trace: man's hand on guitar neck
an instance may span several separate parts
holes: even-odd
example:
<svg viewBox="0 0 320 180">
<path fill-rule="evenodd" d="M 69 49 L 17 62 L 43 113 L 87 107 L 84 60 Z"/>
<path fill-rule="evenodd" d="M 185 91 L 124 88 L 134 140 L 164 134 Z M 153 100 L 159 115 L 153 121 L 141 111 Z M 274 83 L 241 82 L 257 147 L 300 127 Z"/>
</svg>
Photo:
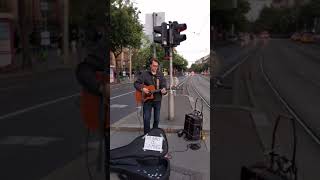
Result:
<svg viewBox="0 0 320 180">
<path fill-rule="evenodd" d="M 145 94 L 149 94 L 150 93 L 149 89 L 145 88 L 142 89 L 142 90 Z"/>
<path fill-rule="evenodd" d="M 161 91 L 162 94 L 166 94 L 167 92 L 165 88 L 162 88 Z"/>
</svg>

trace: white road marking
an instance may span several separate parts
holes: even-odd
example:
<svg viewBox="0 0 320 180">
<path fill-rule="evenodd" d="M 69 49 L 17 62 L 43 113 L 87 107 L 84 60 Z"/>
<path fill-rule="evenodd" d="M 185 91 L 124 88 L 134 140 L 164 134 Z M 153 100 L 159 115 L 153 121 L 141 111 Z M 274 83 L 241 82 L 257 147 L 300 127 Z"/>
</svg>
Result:
<svg viewBox="0 0 320 180">
<path fill-rule="evenodd" d="M 110 100 L 111 100 L 124 96 L 135 92 L 136 91 L 132 91 L 127 93 L 126 93 L 116 96 L 110 98 Z"/>
<path fill-rule="evenodd" d="M 55 100 L 50 101 L 36 105 L 20 110 L 4 115 L 0 116 L 0 120 L 1 120 L 18 115 L 34 110 L 42 107 L 57 103 L 61 101 L 63 101 L 80 95 L 80 93 L 78 93 L 68 96 L 59 98 Z"/>
<path fill-rule="evenodd" d="M 128 105 L 114 104 L 113 104 L 109 107 L 112 108 L 124 108 L 128 106 Z"/>
<path fill-rule="evenodd" d="M 39 104 L 23 109 L 10 113 L 0 116 L 0 120 L 1 120 L 15 116 L 28 112 L 32 111 L 33 110 L 47 106 L 53 104 L 66 100 L 71 98 L 76 97 L 80 95 L 80 93 L 78 93 L 68 96 L 59 98 L 55 100 L 54 100 Z M 111 100 L 127 95 L 135 92 L 136 91 L 132 91 L 130 92 L 116 96 L 110 98 L 110 100 Z"/>
</svg>

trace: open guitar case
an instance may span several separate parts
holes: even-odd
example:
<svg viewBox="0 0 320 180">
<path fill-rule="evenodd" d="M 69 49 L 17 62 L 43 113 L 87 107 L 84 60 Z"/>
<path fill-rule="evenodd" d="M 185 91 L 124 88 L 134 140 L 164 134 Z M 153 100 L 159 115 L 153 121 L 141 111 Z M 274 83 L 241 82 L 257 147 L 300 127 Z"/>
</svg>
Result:
<svg viewBox="0 0 320 180">
<path fill-rule="evenodd" d="M 164 157 L 168 152 L 168 142 L 165 133 L 162 129 L 158 128 L 153 128 L 150 132 L 146 134 L 146 135 L 151 136 L 163 137 L 162 146 L 162 151 L 158 151 L 146 150 L 144 148 L 145 138 L 145 134 L 136 138 L 129 144 L 121 147 L 110 150 L 110 159 L 109 164 L 110 172 L 118 173 L 120 179 L 125 180 L 149 180 L 156 179 L 165 180 L 169 180 L 170 172 L 170 160 Z"/>
</svg>

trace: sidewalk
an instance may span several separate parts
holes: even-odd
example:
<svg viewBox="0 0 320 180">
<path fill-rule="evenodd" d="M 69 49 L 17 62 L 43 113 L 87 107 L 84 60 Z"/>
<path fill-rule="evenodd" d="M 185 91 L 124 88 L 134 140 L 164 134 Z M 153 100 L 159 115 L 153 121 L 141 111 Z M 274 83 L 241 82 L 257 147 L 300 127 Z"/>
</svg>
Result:
<svg viewBox="0 0 320 180">
<path fill-rule="evenodd" d="M 171 133 L 184 128 L 184 124 L 185 114 L 192 112 L 194 104 L 194 99 L 191 97 L 183 95 L 178 95 L 176 96 L 175 97 L 175 120 L 173 121 L 169 121 L 168 118 L 168 96 L 164 96 L 162 100 L 160 123 L 159 126 L 167 132 Z M 139 123 L 139 120 L 136 112 L 130 114 L 126 117 L 118 121 L 111 125 L 111 130 L 120 131 L 124 130 L 127 131 L 139 131 L 143 132 L 143 122 L 142 117 L 139 117 L 141 122 L 141 126 Z M 209 121 L 208 119 L 204 119 L 203 126 L 204 133 L 205 132 L 209 132 L 210 128 Z M 151 123 L 153 123 L 153 119 L 152 118 Z"/>
<path fill-rule="evenodd" d="M 184 115 L 192 111 L 191 105 L 187 96 L 175 96 L 175 120 L 170 123 L 167 119 L 167 96 L 163 97 L 160 123 L 160 127 L 165 129 L 169 145 L 169 152 L 172 157 L 170 160 L 171 171 L 170 176 L 170 180 L 175 180 L 179 179 L 186 180 L 210 180 L 210 131 L 209 127 L 205 128 L 205 140 L 201 141 L 201 148 L 196 151 L 190 149 L 186 151 L 187 145 L 192 142 L 186 142 L 183 138 L 179 138 L 175 132 L 175 130 L 182 129 L 184 124 Z M 143 130 L 139 131 L 140 127 L 136 112 L 129 115 L 111 126 L 110 139 L 110 147 L 111 149 L 129 144 L 132 140 L 141 134 Z M 68 180 L 72 179 L 83 180 L 90 180 L 87 169 L 85 160 L 86 156 L 83 153 L 81 156 L 64 166 L 55 170 L 40 180 Z M 98 142 L 91 142 L 89 145 L 89 161 L 91 172 L 94 176 L 93 180 L 105 180 L 103 173 L 96 172 L 96 162 Z M 117 174 L 111 173 L 109 178 L 112 180 L 118 180 Z M 175 151 L 185 151 L 183 152 L 173 152 Z M 191 143 L 195 143 L 198 141 L 194 141 Z"/>
<path fill-rule="evenodd" d="M 186 151 L 188 144 L 199 142 L 199 141 L 190 142 L 178 137 L 176 133 L 177 130 L 183 129 L 184 124 L 185 114 L 192 112 L 192 97 L 190 100 L 188 96 L 175 96 L 175 118 L 172 122 L 167 119 L 168 115 L 168 96 L 164 96 L 162 101 L 161 116 L 159 127 L 165 130 L 169 144 L 169 153 L 173 157 L 170 160 L 171 171 L 170 176 L 170 180 L 182 179 L 183 180 L 187 179 L 196 180 L 210 180 L 210 126 L 206 126 L 208 120 L 204 120 L 204 124 L 203 128 L 205 133 L 205 141 L 200 141 L 201 147 L 197 152 L 190 149 Z M 135 112 L 113 124 L 111 127 L 110 148 L 112 149 L 129 144 L 133 139 L 143 133 L 143 122 L 142 117 L 138 117 L 137 112 Z M 111 173 L 111 180 L 117 180 L 119 179 L 115 173 Z M 139 118 L 141 122 L 140 126 Z M 184 151 L 186 152 L 179 152 Z"/>
</svg>

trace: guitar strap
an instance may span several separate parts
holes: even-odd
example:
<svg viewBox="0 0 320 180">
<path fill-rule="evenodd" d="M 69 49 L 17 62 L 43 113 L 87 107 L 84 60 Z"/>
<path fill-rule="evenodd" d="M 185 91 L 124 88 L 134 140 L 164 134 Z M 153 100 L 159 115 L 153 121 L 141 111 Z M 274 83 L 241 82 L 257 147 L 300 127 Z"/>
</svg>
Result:
<svg viewBox="0 0 320 180">
<path fill-rule="evenodd" d="M 159 78 L 160 77 L 156 76 L 156 89 L 159 89 Z"/>
<path fill-rule="evenodd" d="M 142 96 L 141 100 L 142 102 L 141 103 L 143 108 L 144 100 L 144 92 L 145 91 L 141 90 L 142 92 Z M 142 77 L 142 90 L 144 87 L 144 77 L 143 73 L 145 72 L 141 73 Z"/>
<path fill-rule="evenodd" d="M 143 116 L 144 115 L 143 110 L 144 112 L 144 107 L 143 109 L 144 105 L 144 100 L 143 96 L 144 98 L 144 93 L 142 89 L 141 92 L 142 90 L 141 95 L 142 95 L 141 102 L 141 114 L 139 115 Z M 142 75 L 142 85 L 144 88 L 144 79 L 143 72 L 139 75 Z"/>
</svg>

